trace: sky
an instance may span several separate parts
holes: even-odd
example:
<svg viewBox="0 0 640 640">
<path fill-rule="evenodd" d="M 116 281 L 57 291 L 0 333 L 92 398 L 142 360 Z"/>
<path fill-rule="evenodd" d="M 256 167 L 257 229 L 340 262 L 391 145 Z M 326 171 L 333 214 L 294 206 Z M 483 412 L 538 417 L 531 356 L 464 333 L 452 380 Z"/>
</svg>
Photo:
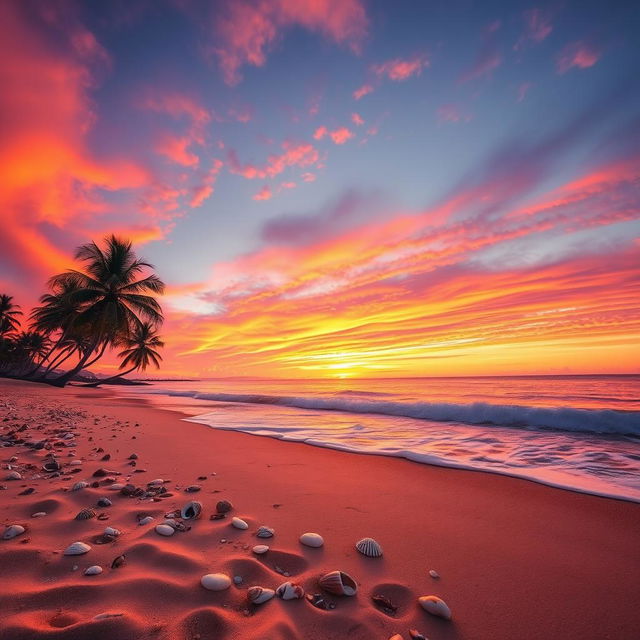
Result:
<svg viewBox="0 0 640 640">
<path fill-rule="evenodd" d="M 162 0 L 58 1 L 8 0 L 0 4 L 0 287 L 27 311 L 36 303 L 50 276 L 72 266 L 76 246 L 112 233 L 129 238 L 165 282 L 162 376 L 354 377 L 640 372 L 640 44 L 640 6 L 633 2 L 529 2 L 383 0 Z M 99 368 L 108 373 L 119 364 L 112 353 Z"/>
</svg>

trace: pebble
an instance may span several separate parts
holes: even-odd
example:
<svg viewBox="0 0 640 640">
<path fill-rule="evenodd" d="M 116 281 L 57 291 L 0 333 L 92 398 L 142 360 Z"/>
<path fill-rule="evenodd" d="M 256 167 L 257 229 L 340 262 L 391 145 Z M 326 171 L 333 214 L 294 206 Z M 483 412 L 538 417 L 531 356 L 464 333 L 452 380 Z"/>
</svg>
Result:
<svg viewBox="0 0 640 640">
<path fill-rule="evenodd" d="M 175 529 L 169 525 L 167 524 L 160 524 L 155 527 L 155 531 L 159 534 L 163 536 L 170 536 L 174 535 L 175 531 Z"/>
<path fill-rule="evenodd" d="M 2 536 L 4 540 L 12 539 L 24 533 L 26 528 L 21 525 L 14 524 L 7 527 L 4 532 Z"/>
<path fill-rule="evenodd" d="M 265 545 L 257 545 L 252 548 L 253 553 L 260 555 L 264 554 L 269 550 L 269 546 Z"/>
<path fill-rule="evenodd" d="M 233 581 L 236 585 L 238 585 L 242 584 L 243 580 L 244 579 L 240 576 L 234 576 Z"/>
<path fill-rule="evenodd" d="M 143 526 L 148 524 L 154 521 L 154 517 L 150 516 L 147 516 L 139 520 L 139 525 Z"/>
<path fill-rule="evenodd" d="M 226 574 L 218 573 L 206 574 L 201 579 L 201 585 L 206 589 L 213 591 L 221 591 L 225 590 L 231 586 L 232 581 Z"/>
<path fill-rule="evenodd" d="M 316 548 L 322 547 L 324 543 L 323 537 L 316 533 L 309 532 L 301 535 L 299 539 L 300 543 L 306 546 Z"/>
<path fill-rule="evenodd" d="M 43 517 L 47 515 L 47 513 L 43 511 L 32 514 L 31 518 L 38 518 Z"/>
<path fill-rule="evenodd" d="M 102 567 L 98 565 L 94 565 L 89 567 L 84 571 L 84 575 L 97 575 L 102 573 L 103 571 Z"/>
<path fill-rule="evenodd" d="M 236 528 L 237 529 L 244 530 L 248 529 L 249 526 L 247 522 L 237 517 L 233 517 L 231 522 L 232 526 Z"/>
<path fill-rule="evenodd" d="M 429 574 L 433 579 L 437 579 L 441 577 L 440 576 L 437 571 L 436 571 L 432 569 L 430 571 L 429 569 Z"/>
</svg>

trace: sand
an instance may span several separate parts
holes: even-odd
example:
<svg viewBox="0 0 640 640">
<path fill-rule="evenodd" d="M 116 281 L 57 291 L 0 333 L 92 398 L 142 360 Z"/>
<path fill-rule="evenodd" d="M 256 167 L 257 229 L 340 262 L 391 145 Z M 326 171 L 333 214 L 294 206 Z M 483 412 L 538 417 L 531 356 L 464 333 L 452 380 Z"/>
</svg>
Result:
<svg viewBox="0 0 640 640">
<path fill-rule="evenodd" d="M 20 445 L 0 449 L 0 523 L 25 525 L 27 532 L 10 540 L 0 540 L 0 636 L 3 640 L 66 639 L 116 640 L 151 639 L 383 639 L 416 629 L 432 640 L 637 639 L 640 635 L 640 555 L 638 541 L 640 505 L 550 488 L 532 482 L 484 473 L 432 467 L 394 458 L 359 455 L 219 430 L 179 420 L 182 414 L 153 408 L 142 401 L 115 397 L 110 390 L 62 389 L 0 380 L 0 437 L 26 424 L 19 437 L 54 442 L 67 431 L 76 434 L 57 449 L 64 473 L 52 479 L 39 469 L 47 452 Z M 290 579 L 310 593 L 319 593 L 318 576 L 333 570 L 345 571 L 359 583 L 355 597 L 324 596 L 336 609 L 319 610 L 305 600 L 272 600 L 257 606 L 246 604 L 247 587 L 257 585 L 273 588 Z M 80 480 L 105 482 L 91 475 L 100 467 L 119 473 L 115 480 L 142 487 L 160 477 L 171 496 L 154 502 L 123 496 L 106 486 L 69 491 Z M 166 514 L 194 499 L 203 503 L 203 516 L 166 539 L 153 530 Z M 443 598 L 454 613 L 451 622 L 434 617 L 420 608 L 416 597 L 433 594 Z M 243 582 L 219 593 L 199 586 L 202 575 L 219 572 L 241 577 Z M 384 548 L 383 558 L 366 558 L 353 549 L 356 540 L 373 536 Z M 326 544 L 318 550 L 302 546 L 298 539 L 303 532 L 320 532 Z M 88 554 L 69 558 L 61 552 L 75 540 L 92 545 Z M 218 500 L 230 500 L 235 507 L 223 520 L 210 520 Z M 373 594 L 386 595 L 398 608 L 389 616 L 372 603 Z M 107 515 L 108 520 L 74 520 L 76 513 L 85 506 Z M 93 543 L 108 525 L 123 533 L 106 545 Z M 275 528 L 275 537 L 262 541 L 254 535 L 260 524 Z M 12 455 L 23 480 L 5 480 Z M 230 525 L 232 515 L 245 519 L 250 527 L 241 532 Z M 140 527 L 136 517 L 144 512 L 155 517 L 154 523 Z M 252 554 L 252 547 L 263 542 L 271 547 L 263 557 Z M 105 568 L 101 575 L 85 576 L 82 572 L 93 564 Z M 114 501 L 110 508 L 95 507 L 101 495 Z M 112 560 L 124 554 L 125 565 L 111 569 Z M 185 493 L 188 485 L 201 485 L 198 493 Z M 135 468 L 129 464 L 132 452 L 138 455 Z M 430 578 L 429 569 L 438 571 L 440 579 Z M 39 510 L 47 516 L 31 518 Z"/>
</svg>

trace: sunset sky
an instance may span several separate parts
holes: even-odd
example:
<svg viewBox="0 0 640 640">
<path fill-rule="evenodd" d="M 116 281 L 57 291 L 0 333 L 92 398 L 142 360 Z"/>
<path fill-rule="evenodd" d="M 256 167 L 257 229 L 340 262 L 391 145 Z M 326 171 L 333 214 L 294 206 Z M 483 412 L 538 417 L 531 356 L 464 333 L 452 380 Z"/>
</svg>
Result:
<svg viewBox="0 0 640 640">
<path fill-rule="evenodd" d="M 640 8 L 636 2 L 521 2 L 326 0 L 111 0 L 107 2 L 6 0 L 0 3 L 0 287 L 27 310 L 37 301 L 49 276 L 71 266 L 74 247 L 113 232 L 130 238 L 166 282 L 163 375 L 313 377 L 640 372 Z M 101 371 L 118 366 L 110 358 Z"/>
</svg>

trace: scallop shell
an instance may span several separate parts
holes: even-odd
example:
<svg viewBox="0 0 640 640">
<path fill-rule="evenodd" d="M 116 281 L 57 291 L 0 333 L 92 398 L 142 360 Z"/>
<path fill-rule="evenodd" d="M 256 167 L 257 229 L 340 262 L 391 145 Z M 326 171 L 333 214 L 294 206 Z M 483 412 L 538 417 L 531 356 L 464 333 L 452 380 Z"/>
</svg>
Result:
<svg viewBox="0 0 640 640">
<path fill-rule="evenodd" d="M 81 490 L 89 486 L 89 483 L 88 483 L 84 481 L 79 481 L 73 485 L 71 489 L 72 491 L 76 491 Z"/>
<path fill-rule="evenodd" d="M 255 555 L 260 555 L 264 554 L 269 550 L 269 546 L 265 545 L 257 545 L 252 548 L 253 553 L 257 554 Z"/>
<path fill-rule="evenodd" d="M 84 575 L 97 575 L 102 573 L 103 571 L 102 567 L 98 565 L 94 565 L 89 567 L 84 571 Z"/>
<path fill-rule="evenodd" d="M 430 614 L 450 620 L 452 616 L 450 609 L 444 601 L 435 595 L 419 596 L 418 601 L 421 607 Z"/>
<path fill-rule="evenodd" d="M 226 500 L 222 500 L 217 503 L 216 507 L 216 511 L 219 513 L 226 513 L 230 511 L 233 507 L 232 503 Z"/>
<path fill-rule="evenodd" d="M 22 479 L 22 475 L 18 472 L 14 470 L 8 473 L 5 479 L 8 480 L 20 480 Z"/>
<path fill-rule="evenodd" d="M 299 539 L 300 543 L 306 546 L 315 548 L 322 547 L 324 543 L 323 537 L 316 533 L 308 532 L 301 535 Z"/>
<path fill-rule="evenodd" d="M 302 586 L 298 584 L 289 581 L 282 584 L 276 589 L 276 593 L 281 599 L 286 600 L 300 599 L 304 597 L 304 590 Z"/>
<path fill-rule="evenodd" d="M 380 557 L 384 554 L 382 548 L 378 542 L 371 538 L 363 538 L 356 543 L 355 548 L 362 554 L 368 557 Z"/>
<path fill-rule="evenodd" d="M 248 523 L 240 518 L 236 517 L 233 517 L 231 522 L 232 526 L 236 528 L 241 530 L 245 530 L 249 527 Z"/>
<path fill-rule="evenodd" d="M 86 553 L 92 549 L 89 545 L 79 541 L 77 541 L 68 546 L 64 551 L 63 554 L 68 556 L 75 555 L 81 555 Z"/>
<path fill-rule="evenodd" d="M 155 531 L 159 534 L 163 536 L 171 536 L 175 533 L 175 529 L 169 525 L 167 524 L 160 524 L 155 527 Z"/>
<path fill-rule="evenodd" d="M 88 508 L 84 508 L 75 516 L 75 520 L 87 520 L 96 517 L 96 512 L 92 509 Z"/>
<path fill-rule="evenodd" d="M 332 594 L 339 595 L 353 596 L 357 591 L 357 585 L 354 579 L 346 573 L 339 571 L 333 571 L 326 574 L 319 579 L 319 583 L 322 589 Z"/>
<path fill-rule="evenodd" d="M 255 604 L 261 604 L 271 599 L 275 596 L 275 590 L 258 586 L 252 586 L 247 591 L 247 598 L 250 603 Z"/>
<path fill-rule="evenodd" d="M 24 533 L 26 529 L 21 525 L 14 524 L 7 527 L 4 532 L 2 536 L 4 540 L 8 540 L 16 537 Z"/>
<path fill-rule="evenodd" d="M 212 574 L 206 574 L 201 579 L 201 585 L 206 589 L 213 591 L 223 591 L 230 587 L 232 582 L 230 577 L 225 574 L 219 573 Z"/>
<path fill-rule="evenodd" d="M 260 538 L 268 538 L 272 537 L 275 533 L 274 529 L 271 528 L 266 526 L 260 526 L 257 531 L 256 536 Z"/>
<path fill-rule="evenodd" d="M 201 514 L 202 510 L 202 504 L 197 501 L 189 501 L 181 510 L 180 515 L 183 519 L 187 520 L 191 520 L 199 518 Z"/>
</svg>

